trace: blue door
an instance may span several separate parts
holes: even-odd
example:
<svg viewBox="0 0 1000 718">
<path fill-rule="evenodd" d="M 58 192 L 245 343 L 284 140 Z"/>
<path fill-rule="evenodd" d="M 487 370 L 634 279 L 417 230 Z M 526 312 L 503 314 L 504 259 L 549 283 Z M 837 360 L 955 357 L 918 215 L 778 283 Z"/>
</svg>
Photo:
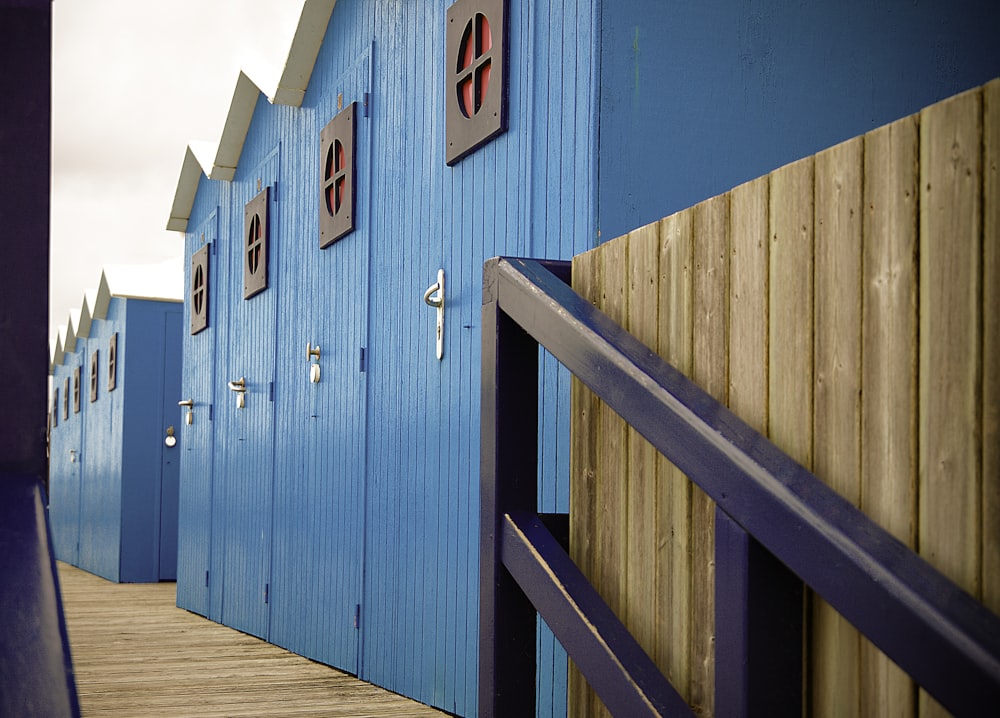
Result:
<svg viewBox="0 0 1000 718">
<path fill-rule="evenodd" d="M 211 553 L 213 542 L 212 524 L 213 490 L 214 405 L 217 382 L 215 375 L 220 301 L 210 301 L 220 279 L 218 248 L 218 212 L 214 210 L 188 241 L 192 254 L 203 251 L 199 264 L 201 271 L 197 281 L 199 312 L 207 312 L 207 325 L 191 335 L 189 327 L 183 328 L 184 354 L 181 394 L 174 401 L 189 402 L 182 409 L 178 434 L 181 467 L 179 493 L 179 514 L 184 522 L 178 533 L 177 605 L 190 611 L 218 620 L 222 617 L 211 611 L 210 591 Z M 190 293 L 194 291 L 190 260 L 184 282 Z M 187 312 L 192 311 L 193 297 L 188 297 Z"/>
<path fill-rule="evenodd" d="M 303 204 L 313 222 L 303 239 L 282 247 L 280 333 L 276 406 L 283 439 L 276 443 L 270 641 L 355 674 L 358 670 L 364 531 L 366 377 L 368 314 L 370 131 L 365 99 L 370 97 L 371 51 L 366 52 L 315 102 L 316 135 L 335 118 L 348 118 L 354 127 L 353 155 L 355 208 L 353 229 L 321 250 L 317 213 L 325 210 L 317 190 L 315 164 L 325 171 L 322 143 L 305 154 L 309 167 L 293 174 L 306 184 L 288 190 L 293 196 L 310 198 Z"/>
<path fill-rule="evenodd" d="M 225 322 L 220 324 L 227 343 L 219 352 L 216 394 L 220 425 L 226 429 L 215 436 L 215 475 L 219 486 L 215 504 L 224 506 L 224 521 L 213 523 L 213 531 L 222 531 L 223 540 L 213 561 L 221 574 L 221 620 L 234 628 L 266 639 L 268 635 L 268 606 L 271 557 L 274 418 L 275 345 L 277 290 L 268 286 L 278 274 L 276 245 L 281 241 L 276 200 L 279 159 L 277 147 L 252 169 L 238 171 L 232 186 L 234 200 L 220 270 L 226 277 L 220 298 L 224 305 Z"/>
</svg>

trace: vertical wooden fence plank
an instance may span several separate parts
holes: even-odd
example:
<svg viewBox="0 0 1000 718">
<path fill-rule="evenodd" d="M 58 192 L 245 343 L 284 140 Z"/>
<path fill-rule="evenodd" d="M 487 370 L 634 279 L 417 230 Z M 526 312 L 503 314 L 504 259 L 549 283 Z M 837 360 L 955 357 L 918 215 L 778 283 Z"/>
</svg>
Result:
<svg viewBox="0 0 1000 718">
<path fill-rule="evenodd" d="M 1000 359 L 1000 244 L 1000 80 L 994 80 L 983 87 L 984 116 L 983 207 L 983 281 L 982 315 L 984 332 L 982 357 L 983 375 L 983 457 L 982 461 L 983 491 L 983 602 L 992 612 L 1000 614 Z"/>
<path fill-rule="evenodd" d="M 914 547 L 916 519 L 917 394 L 917 275 L 918 119 L 915 114 L 865 135 L 864 163 L 863 292 L 862 340 L 863 348 L 862 386 L 861 509 L 907 546 Z M 861 640 L 861 714 L 911 717 L 915 711 L 915 693 L 911 679 L 866 639 Z"/>
<path fill-rule="evenodd" d="M 655 577 L 656 551 L 655 527 L 656 523 L 657 451 L 631 426 L 628 430 L 628 492 L 627 521 L 629 528 L 627 536 L 628 578 L 625 596 L 625 625 L 650 656 L 654 654 L 656 628 L 653 583 Z M 657 257 L 659 250 L 659 223 L 653 223 L 630 233 L 628 243 L 628 331 L 647 346 L 655 350 L 658 338 L 658 300 L 659 274 Z"/>
<path fill-rule="evenodd" d="M 627 487 L 628 425 L 609 407 L 601 402 L 600 411 L 600 461 L 597 485 L 597 562 L 598 590 L 610 608 L 621 619 L 624 615 L 627 574 L 627 539 L 629 528 L 627 517 Z M 601 246 L 603 266 L 602 286 L 599 292 L 602 311 L 620 325 L 626 326 L 628 309 L 625 288 L 627 282 L 628 252 L 627 237 Z M 593 715 L 604 716 L 610 715 L 595 694 L 596 708 Z"/>
<path fill-rule="evenodd" d="M 812 469 L 813 341 L 813 180 L 814 157 L 809 157 L 774 171 L 771 175 L 770 209 L 769 346 L 769 436 L 776 445 L 808 469 Z"/>
<path fill-rule="evenodd" d="M 981 530 L 981 382 L 980 365 L 982 347 L 979 320 L 982 263 L 981 228 L 982 94 L 977 89 L 933 105 L 921 112 L 920 165 L 920 221 L 919 498 L 919 552 L 933 565 L 975 597 L 981 596 L 980 550 Z M 922 715 L 936 715 L 944 713 L 931 698 L 921 691 L 920 706 Z"/>
<path fill-rule="evenodd" d="M 571 412 L 573 419 L 570 460 L 570 555 L 587 578 L 596 585 L 595 565 L 597 548 L 594 541 L 597 522 L 596 511 L 596 479 L 599 461 L 598 445 L 600 433 L 599 416 L 599 399 L 580 381 L 573 376 L 571 384 Z M 591 302 L 596 302 L 596 293 L 602 282 L 598 249 L 576 256 L 573 261 L 573 285 L 575 290 Z M 588 685 L 571 660 L 568 678 L 568 716 L 585 715 L 590 697 Z"/>
<path fill-rule="evenodd" d="M 680 694 L 690 701 L 691 663 L 689 656 L 692 629 L 691 612 L 691 566 L 690 527 L 691 481 L 662 456 L 657 456 L 657 489 L 655 603 L 658 624 L 654 660 Z M 692 316 L 692 212 L 686 211 L 668 217 L 661 221 L 659 263 L 659 320 L 657 353 L 686 376 L 691 375 Z"/>
<path fill-rule="evenodd" d="M 860 502 L 861 279 L 862 238 L 862 160 L 863 140 L 860 136 L 815 155 L 815 196 L 814 407 L 814 473 L 856 507 Z M 814 716 L 857 715 L 859 707 L 859 634 L 842 616 L 816 595 L 812 602 L 811 699 Z"/>
<path fill-rule="evenodd" d="M 774 171 L 770 175 L 769 234 L 769 319 L 768 368 L 770 379 L 768 389 L 768 434 L 772 442 L 807 469 L 812 469 L 813 347 L 813 201 L 814 159 L 809 157 Z"/>
<path fill-rule="evenodd" d="M 728 256 L 729 196 L 725 194 L 703 202 L 694 208 L 694 271 L 693 275 L 694 327 L 692 365 L 692 379 L 722 404 L 727 404 Z M 701 715 L 714 715 L 714 651 L 715 647 L 714 612 L 715 505 L 699 487 L 693 485 L 691 496 L 692 588 L 693 622 L 691 657 L 692 666 L 691 703 Z"/>
<path fill-rule="evenodd" d="M 735 188 L 730 194 L 730 215 L 729 406 L 738 416 L 759 432 L 766 433 L 767 426 L 768 346 L 768 180 L 766 176 Z"/>
</svg>

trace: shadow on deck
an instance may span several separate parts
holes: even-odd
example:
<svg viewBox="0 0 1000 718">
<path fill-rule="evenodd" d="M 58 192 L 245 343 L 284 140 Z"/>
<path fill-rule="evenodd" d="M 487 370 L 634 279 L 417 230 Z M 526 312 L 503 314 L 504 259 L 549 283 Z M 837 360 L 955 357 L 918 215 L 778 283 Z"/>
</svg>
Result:
<svg viewBox="0 0 1000 718">
<path fill-rule="evenodd" d="M 445 714 L 258 639 L 210 621 L 175 606 L 176 584 L 116 584 L 60 562 L 58 569 L 81 709 L 84 716 L 334 716 L 440 716 Z"/>
</svg>

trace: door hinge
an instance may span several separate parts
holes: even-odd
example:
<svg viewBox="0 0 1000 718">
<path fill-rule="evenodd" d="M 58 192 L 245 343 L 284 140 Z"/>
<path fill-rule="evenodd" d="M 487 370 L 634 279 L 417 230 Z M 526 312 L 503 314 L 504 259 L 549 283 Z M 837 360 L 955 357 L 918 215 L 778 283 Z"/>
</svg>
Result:
<svg viewBox="0 0 1000 718">
<path fill-rule="evenodd" d="M 354 615 L 354 626 L 355 630 L 360 628 L 360 612 L 361 608 L 360 604 L 356 604 Z"/>
<path fill-rule="evenodd" d="M 213 420 L 213 404 L 209 403 L 211 404 L 208 404 L 208 420 L 211 421 Z"/>
<path fill-rule="evenodd" d="M 362 116 L 366 118 L 369 117 L 369 111 L 370 93 L 366 92 L 363 95 L 363 111 Z"/>
<path fill-rule="evenodd" d="M 209 587 L 209 572 L 210 571 L 206 570 L 205 575 L 205 588 Z"/>
<path fill-rule="evenodd" d="M 272 201 L 276 203 L 279 201 L 278 194 L 278 184 L 279 184 L 277 180 L 275 180 L 272 185 L 271 196 Z"/>
<path fill-rule="evenodd" d="M 275 386 L 272 380 L 269 384 L 269 399 L 272 403 L 275 398 Z"/>
<path fill-rule="evenodd" d="M 211 245 L 211 252 L 212 256 L 217 254 L 216 248 L 217 244 L 215 241 L 209 240 L 209 244 Z"/>
<path fill-rule="evenodd" d="M 360 347 L 360 351 L 359 370 L 362 373 L 366 372 L 366 347 Z"/>
<path fill-rule="evenodd" d="M 265 583 L 264 599 L 264 603 L 267 604 L 269 603 L 269 583 Z"/>
</svg>

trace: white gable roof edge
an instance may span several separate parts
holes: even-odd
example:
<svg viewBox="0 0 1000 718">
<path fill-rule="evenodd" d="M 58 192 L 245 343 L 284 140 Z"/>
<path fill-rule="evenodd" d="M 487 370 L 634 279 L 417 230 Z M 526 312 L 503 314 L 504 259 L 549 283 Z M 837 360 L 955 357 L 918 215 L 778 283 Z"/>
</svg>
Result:
<svg viewBox="0 0 1000 718">
<path fill-rule="evenodd" d="M 215 180 L 232 181 L 243 148 L 259 95 L 263 90 L 241 69 L 234 91 L 233 97 L 212 167 L 207 167 L 198 161 L 190 144 L 187 149 L 175 192 L 173 204 L 166 228 L 171 231 L 186 232 L 199 182 L 203 175 Z M 296 107 L 301 106 L 336 0 L 305 0 L 283 71 L 273 92 L 266 94 L 272 103 Z"/>
</svg>

